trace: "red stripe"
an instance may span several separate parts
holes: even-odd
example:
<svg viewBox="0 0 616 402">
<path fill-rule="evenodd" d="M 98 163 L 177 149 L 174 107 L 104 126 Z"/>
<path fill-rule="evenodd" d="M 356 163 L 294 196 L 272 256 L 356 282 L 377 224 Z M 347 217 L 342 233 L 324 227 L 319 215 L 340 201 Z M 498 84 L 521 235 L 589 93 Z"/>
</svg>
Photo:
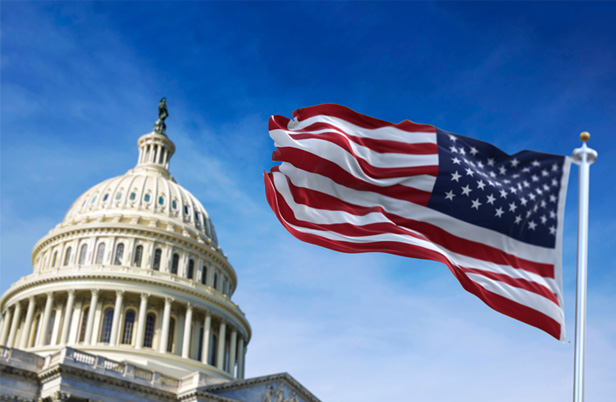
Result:
<svg viewBox="0 0 616 402">
<path fill-rule="evenodd" d="M 493 309 L 518 320 L 541 329 L 560 340 L 561 325 L 550 317 L 534 309 L 488 291 L 470 279 L 457 267 L 450 262 L 446 257 L 435 251 L 426 249 L 416 245 L 411 245 L 394 242 L 382 242 L 362 243 L 360 251 L 355 243 L 327 239 L 317 235 L 300 232 L 287 223 L 281 214 L 275 188 L 270 174 L 265 173 L 264 177 L 267 201 L 283 226 L 294 236 L 302 241 L 343 252 L 353 253 L 377 251 L 409 257 L 443 262 L 457 278 L 465 290 L 477 296 Z"/>
<path fill-rule="evenodd" d="M 275 161 L 287 162 L 300 169 L 327 177 L 339 184 L 360 191 L 368 191 L 376 193 L 389 197 L 419 204 L 424 206 L 428 203 L 431 193 L 399 184 L 392 185 L 387 187 L 381 187 L 362 181 L 331 161 L 302 150 L 284 147 L 273 152 L 272 159 Z M 434 173 L 429 170 L 437 168 L 432 166 L 413 168 L 379 169 L 368 165 L 364 166 L 360 164 L 363 172 L 369 176 L 377 179 L 401 177 L 407 177 L 422 174 Z"/>
<path fill-rule="evenodd" d="M 335 141 L 339 138 L 345 138 L 378 153 L 387 153 L 402 154 L 419 155 L 438 154 L 438 147 L 436 143 L 409 143 L 387 139 L 378 139 L 366 137 L 355 136 L 345 131 L 341 128 L 328 123 L 319 122 L 311 125 L 301 130 L 290 130 L 284 127 L 278 128 L 285 131 L 293 138 L 299 140 L 309 138 L 317 138 L 327 140 L 338 144 L 340 143 Z M 331 130 L 329 131 L 315 134 L 314 131 Z"/>
<path fill-rule="evenodd" d="M 514 287 L 526 290 L 548 299 L 557 305 L 560 305 L 557 295 L 546 287 L 534 282 L 520 278 L 514 278 L 508 275 L 473 268 L 459 267 L 459 269 L 468 274 L 469 273 L 480 275 L 492 280 L 502 282 Z"/>
<path fill-rule="evenodd" d="M 302 121 L 315 116 L 324 115 L 335 117 L 345 120 L 363 128 L 372 129 L 384 127 L 393 127 L 410 132 L 435 132 L 435 127 L 430 125 L 414 123 L 410 121 L 406 120 L 396 124 L 361 114 L 341 105 L 333 104 L 323 104 L 310 107 L 298 109 L 293 112 L 293 117 L 298 120 Z"/>
<path fill-rule="evenodd" d="M 435 225 L 402 217 L 388 212 L 380 206 L 369 207 L 356 205 L 324 193 L 310 189 L 296 186 L 286 177 L 291 194 L 295 202 L 312 208 L 332 211 L 339 210 L 358 216 L 363 216 L 369 213 L 376 212 L 383 214 L 392 224 L 385 223 L 357 226 L 350 224 L 317 224 L 296 220 L 291 207 L 285 216 L 293 217 L 295 225 L 331 231 L 351 236 L 371 235 L 378 233 L 392 233 L 408 235 L 432 242 L 454 253 L 500 265 L 504 265 L 530 272 L 546 278 L 554 279 L 554 268 L 553 264 L 540 263 L 518 257 L 503 251 L 501 249 L 454 235 Z M 280 195 L 280 208 L 287 205 Z M 279 172 L 279 167 L 273 167 L 272 172 Z"/>
</svg>

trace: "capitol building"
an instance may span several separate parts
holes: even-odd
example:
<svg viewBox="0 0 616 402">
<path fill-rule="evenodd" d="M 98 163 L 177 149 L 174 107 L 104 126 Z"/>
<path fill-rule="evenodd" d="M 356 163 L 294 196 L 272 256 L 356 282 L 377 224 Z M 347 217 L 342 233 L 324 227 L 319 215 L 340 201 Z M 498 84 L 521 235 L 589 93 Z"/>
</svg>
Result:
<svg viewBox="0 0 616 402">
<path fill-rule="evenodd" d="M 159 117 L 153 131 L 138 138 L 138 157 L 136 166 L 125 174 L 94 185 L 75 200 L 60 223 L 34 245 L 32 256 L 33 273 L 15 282 L 0 299 L 0 401 L 127 401 L 318 402 L 317 398 L 287 373 L 245 379 L 247 349 L 251 336 L 251 327 L 240 307 L 231 300 L 237 285 L 236 272 L 222 251 L 210 216 L 199 200 L 174 180 L 168 169 L 176 147 L 166 134 L 166 107 L 164 98 L 159 106 Z"/>
</svg>

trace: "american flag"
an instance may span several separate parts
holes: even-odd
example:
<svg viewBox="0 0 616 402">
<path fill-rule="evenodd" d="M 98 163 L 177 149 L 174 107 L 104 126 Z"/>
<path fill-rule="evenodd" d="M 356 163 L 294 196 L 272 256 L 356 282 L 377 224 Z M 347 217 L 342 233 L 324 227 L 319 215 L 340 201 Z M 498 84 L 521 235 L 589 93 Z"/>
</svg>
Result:
<svg viewBox="0 0 616 402">
<path fill-rule="evenodd" d="M 298 239 L 342 252 L 384 252 L 410 257 L 440 261 L 448 266 L 464 288 L 478 297 L 495 310 L 541 329 L 564 341 L 564 321 L 561 270 L 561 248 L 563 213 L 570 161 L 568 157 L 530 151 L 509 155 L 487 143 L 441 130 L 432 126 L 405 121 L 395 124 L 363 115 L 339 105 L 327 104 L 295 110 L 293 120 L 280 116 L 271 116 L 269 123 L 270 135 L 277 147 L 272 160 L 283 162 L 264 175 L 268 203 L 284 227 Z"/>
</svg>

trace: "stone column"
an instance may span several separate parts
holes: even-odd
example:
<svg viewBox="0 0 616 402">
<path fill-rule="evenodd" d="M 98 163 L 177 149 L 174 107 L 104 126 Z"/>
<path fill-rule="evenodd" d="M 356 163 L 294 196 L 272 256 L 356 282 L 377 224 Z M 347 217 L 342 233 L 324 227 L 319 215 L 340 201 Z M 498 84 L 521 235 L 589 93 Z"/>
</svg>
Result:
<svg viewBox="0 0 616 402">
<path fill-rule="evenodd" d="M 219 329 L 218 342 L 218 349 L 216 366 L 219 370 L 224 371 L 224 357 L 225 347 L 226 327 L 226 323 L 223 321 L 221 321 Z"/>
<path fill-rule="evenodd" d="M 182 348 L 182 358 L 188 358 L 190 346 L 190 338 L 192 330 L 192 322 L 193 306 L 190 304 L 188 304 L 185 319 L 185 324 L 183 341 Z"/>
<path fill-rule="evenodd" d="M 35 308 L 35 303 L 34 296 L 30 296 L 29 299 L 27 312 L 21 339 L 20 346 L 19 348 L 23 350 L 29 346 L 28 341 L 31 336 L 31 326 Z"/>
<path fill-rule="evenodd" d="M 211 333 L 211 312 L 207 311 L 205 317 L 203 326 L 204 326 L 203 340 L 202 347 L 202 363 L 207 364 L 209 355 L 209 344 Z"/>
<path fill-rule="evenodd" d="M 174 299 L 170 297 L 166 297 L 164 306 L 162 326 L 161 340 L 159 344 L 159 353 L 166 353 L 167 349 L 169 329 L 171 306 Z"/>
<path fill-rule="evenodd" d="M 238 348 L 238 362 L 237 379 L 243 379 L 244 377 L 245 359 L 245 355 L 244 338 L 241 334 L 240 336 Z"/>
<path fill-rule="evenodd" d="M 146 320 L 147 304 L 148 299 L 149 295 L 145 293 L 141 293 L 141 300 L 140 304 L 139 313 L 137 333 L 136 343 L 135 348 L 137 349 L 141 349 L 143 345 Z"/>
<path fill-rule="evenodd" d="M 230 343 L 229 360 L 228 371 L 231 375 L 235 377 L 235 371 L 234 373 L 236 356 L 237 334 L 237 330 L 234 328 L 231 333 Z"/>
<path fill-rule="evenodd" d="M 10 330 L 7 342 L 7 347 L 14 347 L 16 333 L 19 326 L 19 322 L 21 318 L 21 303 L 18 301 L 15 305 L 15 310 L 12 321 L 10 325 Z"/>
<path fill-rule="evenodd" d="M 38 340 L 36 346 L 42 346 L 45 344 L 50 318 L 51 311 L 53 304 L 53 292 L 48 292 L 42 321 L 39 328 Z"/>
<path fill-rule="evenodd" d="M 89 307 L 85 337 L 84 338 L 84 344 L 88 346 L 91 342 L 91 340 L 93 329 L 94 323 L 95 313 L 97 306 L 99 289 L 91 289 L 91 299 Z"/>
<path fill-rule="evenodd" d="M 118 332 L 120 316 L 121 316 L 123 298 L 124 290 L 116 290 L 116 299 L 115 303 L 110 336 L 110 346 L 116 346 L 117 344 Z"/>
<path fill-rule="evenodd" d="M 68 297 L 64 314 L 64 319 L 61 333 L 60 342 L 61 345 L 65 345 L 67 342 L 69 330 L 70 328 L 71 318 L 73 314 L 73 310 L 75 294 L 75 289 L 68 289 Z"/>
<path fill-rule="evenodd" d="M 11 325 L 12 317 L 12 313 L 10 309 L 11 308 L 7 308 L 3 322 L 4 322 L 0 339 L 2 345 L 9 346 L 6 344 L 8 333 L 8 331 Z"/>
</svg>

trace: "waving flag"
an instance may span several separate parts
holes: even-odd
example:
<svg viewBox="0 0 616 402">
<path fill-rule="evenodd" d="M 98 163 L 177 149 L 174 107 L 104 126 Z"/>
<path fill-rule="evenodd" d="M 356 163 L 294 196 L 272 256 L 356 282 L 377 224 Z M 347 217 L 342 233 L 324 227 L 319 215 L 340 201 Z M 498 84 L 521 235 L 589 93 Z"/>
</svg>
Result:
<svg viewBox="0 0 616 402">
<path fill-rule="evenodd" d="M 510 156 L 488 143 L 444 131 L 432 126 L 406 121 L 396 124 L 365 116 L 340 105 L 327 104 L 295 110 L 293 120 L 280 116 L 271 116 L 269 123 L 270 135 L 277 147 L 272 160 L 283 162 L 264 175 L 268 203 L 284 227 L 298 239 L 342 252 L 384 252 L 410 257 L 440 261 L 446 265 L 466 290 L 474 294 L 495 310 L 541 329 L 564 341 L 564 321 L 561 270 L 561 245 L 564 204 L 570 164 L 569 157 L 529 151 L 523 151 Z"/>
</svg>

